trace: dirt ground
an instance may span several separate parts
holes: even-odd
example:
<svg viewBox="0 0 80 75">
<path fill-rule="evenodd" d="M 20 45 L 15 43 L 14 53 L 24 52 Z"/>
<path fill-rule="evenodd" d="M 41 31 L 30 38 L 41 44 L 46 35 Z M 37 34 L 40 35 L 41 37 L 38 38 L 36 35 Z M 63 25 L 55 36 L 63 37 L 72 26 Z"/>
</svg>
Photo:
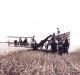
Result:
<svg viewBox="0 0 80 75">
<path fill-rule="evenodd" d="M 80 52 L 69 53 L 67 56 L 66 54 L 61 56 L 56 53 L 57 54 L 54 54 L 50 52 L 43 51 L 39 51 L 35 50 L 36 51 L 30 50 L 22 50 L 20 51 L 13 52 L 6 54 L 8 55 L 1 55 L 0 58 L 0 75 L 80 75 Z"/>
</svg>

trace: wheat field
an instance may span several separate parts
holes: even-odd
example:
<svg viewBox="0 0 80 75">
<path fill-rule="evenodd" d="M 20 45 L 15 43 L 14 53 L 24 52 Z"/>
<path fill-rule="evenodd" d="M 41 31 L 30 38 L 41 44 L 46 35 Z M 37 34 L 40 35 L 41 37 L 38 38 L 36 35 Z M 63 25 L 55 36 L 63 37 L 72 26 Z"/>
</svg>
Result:
<svg viewBox="0 0 80 75">
<path fill-rule="evenodd" d="M 35 50 L 36 51 L 30 50 L 20 50 L 22 51 L 17 51 L 9 53 L 6 55 L 1 55 L 0 58 L 0 75 L 80 75 L 80 54 L 79 52 L 69 53 L 67 56 L 66 54 L 61 56 L 56 53 L 54 54 L 50 52 L 43 51 L 39 51 Z"/>
</svg>

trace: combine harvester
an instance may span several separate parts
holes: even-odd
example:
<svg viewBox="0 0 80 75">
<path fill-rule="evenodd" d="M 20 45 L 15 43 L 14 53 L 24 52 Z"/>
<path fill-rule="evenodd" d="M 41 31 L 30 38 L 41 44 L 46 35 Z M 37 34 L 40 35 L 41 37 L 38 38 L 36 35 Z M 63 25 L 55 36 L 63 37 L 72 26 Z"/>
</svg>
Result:
<svg viewBox="0 0 80 75">
<path fill-rule="evenodd" d="M 54 46 L 57 46 L 52 48 L 56 49 L 57 52 L 58 50 L 58 52 L 61 56 L 63 52 L 64 53 L 68 54 L 68 51 L 70 43 L 70 32 L 67 32 L 62 34 L 56 35 L 54 38 L 56 42 L 57 40 L 57 43 L 55 44 L 56 43 L 52 43 L 56 45 L 52 45 Z M 34 43 L 34 44 L 33 48 L 32 46 L 33 50 L 38 50 L 39 48 L 42 49 L 44 45 L 45 47 L 47 51 L 48 47 L 49 44 L 50 46 L 53 40 L 51 39 L 53 35 L 50 35 L 48 36 L 43 40 L 41 40 L 41 42 L 37 44 L 38 43 Z M 46 43 L 47 41 L 48 43 L 47 44 Z M 54 50 L 52 49 L 51 49 L 52 51 Z M 45 46 L 45 45 L 45 44 L 47 45 Z"/>
<path fill-rule="evenodd" d="M 63 53 L 69 54 L 68 53 L 68 51 L 70 43 L 70 32 L 66 32 L 66 33 L 55 35 L 53 38 L 53 35 L 50 35 L 48 36 L 44 39 L 39 42 L 41 43 L 36 43 L 35 38 L 34 40 L 34 36 L 32 37 L 20 37 L 12 36 L 8 36 L 8 46 L 10 46 L 10 44 L 14 44 L 15 47 L 24 47 L 22 46 L 26 47 L 34 49 L 32 50 L 36 50 L 40 49 L 41 50 L 42 49 L 43 51 L 43 45 L 45 48 L 45 50 L 49 50 L 48 49 L 49 44 L 51 47 L 51 51 L 53 52 L 57 52 L 61 55 Z M 11 38 L 16 39 L 18 40 L 16 40 L 10 41 Z M 30 39 L 30 42 L 28 42 L 28 39 Z M 25 41 L 22 40 L 23 38 L 24 40 Z"/>
</svg>

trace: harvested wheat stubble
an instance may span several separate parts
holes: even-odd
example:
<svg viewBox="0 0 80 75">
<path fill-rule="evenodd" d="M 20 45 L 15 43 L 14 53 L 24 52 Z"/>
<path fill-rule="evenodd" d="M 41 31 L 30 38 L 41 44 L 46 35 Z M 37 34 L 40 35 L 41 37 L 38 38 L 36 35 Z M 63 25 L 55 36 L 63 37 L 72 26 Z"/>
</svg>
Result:
<svg viewBox="0 0 80 75">
<path fill-rule="evenodd" d="M 1 56 L 0 59 L 0 75 L 80 75 L 80 70 L 78 70 L 79 68 L 80 67 L 76 68 L 77 66 L 75 68 L 75 64 L 77 64 L 79 65 L 80 63 L 78 60 L 80 60 L 80 58 L 78 58 L 80 55 L 79 53 L 76 57 L 76 54 L 74 54 L 76 53 L 67 55 L 59 56 L 56 52 L 56 54 L 46 52 L 38 51 L 26 50 L 26 51 L 24 50 L 22 51 L 21 51 L 10 53 L 4 56 Z M 75 63 L 71 63 L 75 61 L 73 60 L 77 60 L 76 63 L 74 64 Z"/>
</svg>

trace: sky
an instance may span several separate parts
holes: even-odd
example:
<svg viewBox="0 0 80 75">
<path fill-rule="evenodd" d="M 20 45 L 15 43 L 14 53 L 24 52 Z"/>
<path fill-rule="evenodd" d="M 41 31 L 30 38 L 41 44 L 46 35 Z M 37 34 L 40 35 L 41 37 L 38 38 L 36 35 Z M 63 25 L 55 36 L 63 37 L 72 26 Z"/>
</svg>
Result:
<svg viewBox="0 0 80 75">
<path fill-rule="evenodd" d="M 0 0 L 0 41 L 4 41 L 4 40 L 6 41 L 7 40 L 7 36 L 31 36 L 35 35 L 36 36 L 36 40 L 38 40 L 39 38 L 39 40 L 43 39 L 47 36 L 53 33 L 54 32 L 55 32 L 58 30 L 55 28 L 59 27 L 61 32 L 62 33 L 70 31 L 70 40 L 71 46 L 69 47 L 74 48 L 76 48 L 80 46 L 80 34 L 79 36 L 80 32 L 80 28 L 79 30 L 80 22 L 80 0 Z"/>
</svg>

